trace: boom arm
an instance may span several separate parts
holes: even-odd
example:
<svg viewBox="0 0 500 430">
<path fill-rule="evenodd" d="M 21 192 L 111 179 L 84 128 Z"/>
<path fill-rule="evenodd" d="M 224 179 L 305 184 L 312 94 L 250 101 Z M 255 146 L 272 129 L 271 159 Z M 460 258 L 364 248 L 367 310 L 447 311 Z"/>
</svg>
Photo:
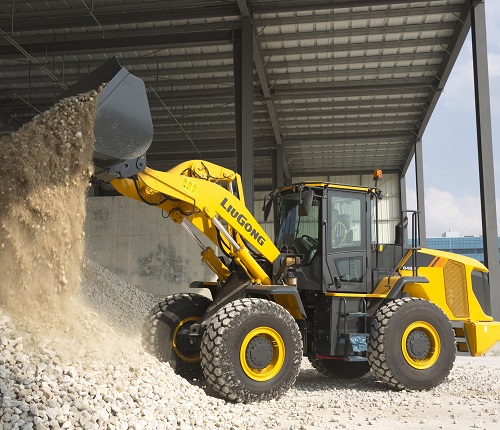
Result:
<svg viewBox="0 0 500 430">
<path fill-rule="evenodd" d="M 212 248 L 204 246 L 190 230 L 184 219 L 188 219 L 215 244 L 219 246 L 238 264 L 245 270 L 251 280 L 256 283 L 270 284 L 271 280 L 253 257 L 245 244 L 249 244 L 271 263 L 276 259 L 279 252 L 245 206 L 240 176 L 234 172 L 214 164 L 198 160 L 185 162 L 167 172 L 156 171 L 146 167 L 145 154 L 151 144 L 153 136 L 153 126 L 144 82 L 122 67 L 114 57 L 87 76 L 60 97 L 67 96 L 90 90 L 99 91 L 94 128 L 95 140 L 93 159 L 95 166 L 93 182 L 99 184 L 110 182 L 122 194 L 164 210 L 173 221 L 184 226 L 203 249 L 203 260 L 223 281 L 229 277 L 229 270 L 217 257 Z M 236 182 L 237 198 L 232 191 L 232 182 Z M 103 89 L 102 82 L 107 82 Z M 220 221 L 225 221 L 226 227 Z"/>
<path fill-rule="evenodd" d="M 187 227 L 184 222 L 185 217 L 217 246 L 223 246 L 230 257 L 245 270 L 252 282 L 260 284 L 271 284 L 271 279 L 254 258 L 245 243 L 249 244 L 272 264 L 280 252 L 245 206 L 240 176 L 234 172 L 209 162 L 198 160 L 192 160 L 180 164 L 167 172 L 158 171 L 148 168 L 131 178 L 115 179 L 110 183 L 123 195 L 157 207 L 165 211 L 172 220 Z M 206 247 L 202 253 L 203 261 L 216 273 L 220 280 L 227 280 L 230 271 L 215 255 L 212 248 Z M 233 192 L 232 184 L 236 182 L 237 197 Z M 220 222 L 225 220 L 226 227 Z"/>
</svg>

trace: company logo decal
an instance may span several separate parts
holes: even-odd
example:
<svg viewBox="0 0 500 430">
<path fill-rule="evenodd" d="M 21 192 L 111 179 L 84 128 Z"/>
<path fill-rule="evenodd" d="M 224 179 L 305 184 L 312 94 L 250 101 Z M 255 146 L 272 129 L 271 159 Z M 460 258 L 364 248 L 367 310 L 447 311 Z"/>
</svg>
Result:
<svg viewBox="0 0 500 430">
<path fill-rule="evenodd" d="M 260 235 L 256 228 L 251 225 L 247 220 L 244 214 L 240 214 L 236 209 L 231 206 L 233 205 L 227 205 L 228 201 L 225 197 L 221 203 L 222 208 L 228 213 L 236 220 L 238 224 L 242 226 L 250 235 L 252 237 L 256 240 L 259 245 L 264 245 L 266 238 Z"/>
</svg>

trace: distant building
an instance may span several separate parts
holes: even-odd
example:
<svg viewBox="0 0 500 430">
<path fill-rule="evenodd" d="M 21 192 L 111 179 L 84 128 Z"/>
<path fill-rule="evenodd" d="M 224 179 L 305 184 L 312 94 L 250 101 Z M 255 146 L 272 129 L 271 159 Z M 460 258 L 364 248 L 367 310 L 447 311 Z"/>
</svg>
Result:
<svg viewBox="0 0 500 430">
<path fill-rule="evenodd" d="M 474 258 L 484 263 L 483 240 L 483 236 L 467 236 L 463 237 L 455 236 L 448 236 L 447 233 L 459 233 L 451 231 L 449 232 L 443 233 L 443 237 L 434 237 L 426 238 L 426 247 L 433 249 L 446 251 Z M 498 247 L 500 253 L 500 238 L 498 238 Z"/>
<path fill-rule="evenodd" d="M 447 230 L 449 231 L 444 232 L 442 235 L 443 238 L 456 238 L 460 237 L 460 233 L 457 231 Z"/>
</svg>

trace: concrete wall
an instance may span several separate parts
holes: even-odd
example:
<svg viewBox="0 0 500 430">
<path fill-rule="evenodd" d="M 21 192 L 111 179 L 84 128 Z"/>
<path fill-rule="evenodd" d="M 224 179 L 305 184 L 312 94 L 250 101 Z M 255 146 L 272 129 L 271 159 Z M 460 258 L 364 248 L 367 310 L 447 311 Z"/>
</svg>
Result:
<svg viewBox="0 0 500 430">
<path fill-rule="evenodd" d="M 86 257 L 95 261 L 128 282 L 142 290 L 158 296 L 164 296 L 178 292 L 188 291 L 189 283 L 194 280 L 214 280 L 214 274 L 201 262 L 200 249 L 180 226 L 168 219 L 163 219 L 161 210 L 125 197 L 88 197 L 87 202 L 87 215 L 85 227 L 86 239 Z M 197 236 L 208 246 L 209 241 L 201 233 Z"/>
</svg>

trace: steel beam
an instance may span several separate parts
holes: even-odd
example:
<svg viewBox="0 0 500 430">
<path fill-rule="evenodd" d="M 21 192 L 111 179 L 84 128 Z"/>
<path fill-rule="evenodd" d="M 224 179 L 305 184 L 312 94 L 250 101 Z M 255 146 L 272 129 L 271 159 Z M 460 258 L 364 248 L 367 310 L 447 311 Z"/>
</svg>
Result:
<svg viewBox="0 0 500 430">
<path fill-rule="evenodd" d="M 410 0 L 342 0 L 320 1 L 308 1 L 304 0 L 302 1 L 284 2 L 256 3 L 253 8 L 253 13 L 258 14 L 269 14 L 289 12 L 311 11 L 315 10 L 346 9 L 357 7 L 386 6 L 398 4 L 408 4 Z M 438 1 L 432 0 L 425 3 L 441 3 Z"/>
<path fill-rule="evenodd" d="M 273 168 L 272 175 L 272 181 L 273 189 L 277 188 L 285 184 L 287 180 L 291 180 L 291 178 L 289 177 L 285 179 L 284 174 L 284 166 L 285 158 L 282 144 L 272 150 L 272 164 Z"/>
<path fill-rule="evenodd" d="M 170 0 L 163 5 L 143 3 L 127 6 L 118 10 L 113 6 L 100 6 L 93 11 L 93 18 L 84 7 L 77 7 L 30 11 L 15 11 L 15 28 L 17 32 L 29 31 L 35 28 L 39 30 L 49 30 L 81 27 L 94 28 L 99 26 L 111 26 L 127 24 L 149 23 L 160 21 L 171 21 L 204 18 L 238 16 L 242 11 L 233 5 L 223 6 L 211 6 L 187 8 L 175 7 Z M 271 5 L 255 4 L 253 8 L 254 12 L 258 14 L 286 12 L 292 7 L 296 11 L 303 10 L 307 11 L 314 10 L 335 9 L 350 4 L 347 8 L 356 7 L 358 2 L 304 2 L 291 5 L 284 2 L 275 2 Z M 387 19 L 393 17 L 433 13 L 438 14 L 455 13 L 457 5 L 404 9 L 391 9 L 380 11 L 356 12 L 356 18 L 361 20 L 382 18 Z M 276 25 L 271 22 L 284 20 L 284 26 L 287 22 L 286 19 L 266 19 L 259 20 L 258 25 Z M 403 0 L 395 2 L 387 1 L 371 2 L 370 6 L 387 5 L 408 2 Z M 346 20 L 352 12 L 333 14 L 332 20 Z M 300 20 L 294 24 L 306 23 L 318 18 L 313 15 L 305 17 L 293 17 Z M 10 28 L 10 21 L 3 18 L 0 22 L 0 28 Z M 263 11 L 271 6 L 272 10 Z"/>
<path fill-rule="evenodd" d="M 241 175 L 246 206 L 252 214 L 254 211 L 254 158 L 253 119 L 253 61 L 252 57 L 253 49 L 253 29 L 250 17 L 241 17 L 241 38 L 234 41 L 234 62 L 235 120 L 236 141 L 235 143 L 237 172 Z"/>
<path fill-rule="evenodd" d="M 479 175 L 482 221 L 483 241 L 485 264 L 489 270 L 491 312 L 496 320 L 500 319 L 500 271 L 498 245 L 498 236 L 494 171 L 494 163 L 492 139 L 487 49 L 485 10 L 484 0 L 477 0 L 473 8 L 471 17 L 472 25 L 473 58 L 477 137 L 478 149 Z"/>
<path fill-rule="evenodd" d="M 289 41 L 326 39 L 337 38 L 362 37 L 378 35 L 385 36 L 389 34 L 399 34 L 415 33 L 434 32 L 445 30 L 454 30 L 457 24 L 453 21 L 448 22 L 444 22 L 425 24 L 409 24 L 398 26 L 390 26 L 384 25 L 377 27 L 364 28 L 318 31 L 283 33 L 262 35 L 258 38 L 265 42 L 282 42 Z"/>
<path fill-rule="evenodd" d="M 334 66 L 349 65 L 369 63 L 377 64 L 381 62 L 415 61 L 422 60 L 435 60 L 439 61 L 448 57 L 447 51 L 441 50 L 441 51 L 414 53 L 378 55 L 371 56 L 361 55 L 338 58 L 334 57 L 314 60 L 314 66 Z M 232 52 L 228 51 L 227 52 L 205 53 L 189 54 L 166 56 L 158 53 L 153 56 L 144 56 L 136 58 L 120 58 L 120 64 L 125 67 L 133 69 L 133 66 L 152 66 L 155 70 L 158 62 L 162 65 L 191 61 L 213 61 L 232 58 Z M 102 60 L 90 60 L 78 61 L 66 60 L 63 62 L 58 56 L 54 60 L 54 67 L 57 69 L 61 68 L 64 63 L 65 70 L 87 72 L 93 70 L 102 64 Z M 272 57 L 267 64 L 267 68 L 293 68 L 311 67 L 311 61 L 299 59 L 293 60 L 274 60 Z M 18 73 L 27 72 L 27 63 L 18 63 L 2 65 L 3 71 L 11 73 Z M 209 70 L 205 67 L 189 69 L 192 74 L 194 70 Z M 173 70 L 168 68 L 161 68 L 160 72 Z M 173 69 L 177 72 L 180 69 Z"/>
<path fill-rule="evenodd" d="M 397 40 L 393 41 L 350 43 L 336 43 L 336 44 L 302 47 L 287 47 L 267 49 L 263 51 L 263 57 L 270 58 L 280 56 L 300 55 L 304 53 L 313 54 L 327 53 L 331 54 L 343 52 L 348 52 L 352 54 L 357 52 L 362 53 L 371 50 L 379 50 L 427 47 L 435 47 L 439 49 L 450 44 L 453 39 L 445 37 L 423 37 L 418 39 Z M 87 42 L 94 46 L 104 39 L 97 37 L 90 39 L 86 38 L 82 40 L 76 39 L 77 33 L 74 41 L 58 41 L 50 43 L 64 43 L 64 46 L 56 45 L 52 46 L 59 49 L 58 53 L 71 53 L 71 43 L 77 43 L 82 46 Z M 36 52 L 30 52 L 34 56 L 45 56 L 45 50 L 46 42 L 32 44 L 37 48 Z M 135 51 L 149 48 L 135 45 L 128 47 L 124 46 L 120 47 L 120 51 Z M 11 59 L 13 54 L 2 55 L 2 50 L 0 45 L 0 57 Z M 234 28 L 235 37 L 237 37 L 239 30 Z M 134 39 L 141 36 L 140 32 L 137 36 L 130 36 Z M 232 30 L 219 30 L 228 32 Z M 63 50 L 59 48 L 68 48 Z M 205 32 L 197 32 L 196 34 L 201 33 Z M 80 54 L 86 53 L 81 51 Z"/>
<path fill-rule="evenodd" d="M 253 45 L 253 58 L 255 66 L 264 98 L 264 100 L 269 116 L 277 148 L 281 148 L 279 151 L 283 158 L 278 165 L 285 170 L 277 172 L 278 177 L 284 173 L 286 179 L 290 179 L 290 175 L 287 164 L 285 154 L 282 148 L 283 143 L 275 108 L 273 99 L 270 90 L 269 83 L 259 42 L 256 36 L 256 31 L 252 23 Z M 247 4 L 246 0 L 237 0 L 240 11 L 242 17 L 252 20 L 252 16 Z"/>
<path fill-rule="evenodd" d="M 314 138 L 320 137 L 324 135 L 341 137 L 345 134 L 362 133 L 366 134 L 375 133 L 379 133 L 383 131 L 394 133 L 398 132 L 403 133 L 407 132 L 408 136 L 414 135 L 416 131 L 416 127 L 413 123 L 403 122 L 405 123 L 379 124 L 380 123 L 364 125 L 357 124 L 351 125 L 331 125 L 324 127 L 312 127 L 308 126 L 294 127 L 291 126 L 284 128 L 287 135 L 287 140 L 304 136 L 305 140 L 310 136 Z M 215 132 L 219 138 L 229 138 L 234 136 L 234 129 L 228 124 L 216 125 L 218 124 L 196 127 L 206 132 Z M 173 129 L 165 128 L 154 135 L 160 135 L 171 136 L 175 139 L 176 134 L 183 135 L 183 132 L 175 128 Z M 254 123 L 254 137 L 270 135 L 269 127 L 255 127 Z M 190 123 L 186 121 L 185 126 L 189 127 Z M 269 125 L 264 123 L 258 123 L 262 125 Z M 198 126 L 195 123 L 190 126 Z M 168 120 L 167 116 L 164 120 Z"/>
<path fill-rule="evenodd" d="M 346 22 L 353 19 L 360 21 L 363 20 L 372 20 L 381 19 L 385 20 L 393 18 L 403 18 L 426 15 L 435 15 L 460 14 L 464 6 L 458 4 L 454 5 L 450 4 L 446 5 L 428 6 L 424 3 L 421 4 L 424 6 L 418 7 L 378 10 L 368 10 L 364 12 L 359 11 L 353 12 L 349 10 L 348 12 L 338 12 L 331 14 L 319 14 L 289 15 L 285 17 L 272 18 L 270 17 L 263 17 L 254 18 L 254 23 L 257 27 L 261 27 L 281 25 L 293 25 L 323 23 L 327 20 L 333 22 Z M 281 3 L 275 2 L 275 5 L 279 7 Z M 254 9 L 259 7 L 257 4 Z"/>
<path fill-rule="evenodd" d="M 210 6 L 187 8 L 179 7 L 172 9 L 170 0 L 166 2 L 159 2 L 165 5 L 160 7 L 157 2 L 151 4 L 142 2 L 135 5 L 126 4 L 121 7 L 100 5 L 93 12 L 95 19 L 89 14 L 87 9 L 83 7 L 66 7 L 55 9 L 28 11 L 15 11 L 15 31 L 30 31 L 34 29 L 43 30 L 89 27 L 94 29 L 100 26 L 111 26 L 127 24 L 149 23 L 154 22 L 223 17 L 239 15 L 237 7 L 231 5 L 225 6 Z M 10 28 L 10 21 L 2 18 L 0 28 Z"/>
<path fill-rule="evenodd" d="M 420 139 L 415 142 L 415 166 L 417 201 L 417 210 L 420 212 L 419 215 L 418 235 L 420 239 L 420 246 L 425 247 L 426 245 L 426 228 L 425 205 L 424 179 L 423 170 L 423 159 L 422 142 Z"/>
<path fill-rule="evenodd" d="M 345 142 L 346 141 L 361 141 L 380 142 L 385 140 L 390 141 L 408 141 L 409 138 L 413 138 L 413 133 L 403 133 L 399 132 L 395 133 L 381 133 L 375 132 L 373 133 L 361 133 L 339 134 L 327 134 L 312 136 L 290 136 L 286 138 L 286 144 L 293 144 L 309 142 L 324 141 L 333 144 L 339 141 Z"/>
<path fill-rule="evenodd" d="M 21 47 L 32 55 L 36 54 L 49 55 L 61 53 L 67 54 L 71 53 L 76 55 L 94 51 L 101 52 L 114 49 L 127 50 L 148 49 L 162 47 L 192 46 L 211 45 L 223 42 L 230 43 L 239 30 L 218 30 L 201 32 L 170 34 L 162 34 L 159 32 L 156 34 L 143 36 L 139 35 L 123 37 L 109 38 L 96 37 L 92 39 L 21 44 Z M 16 47 L 9 45 L 0 45 L 0 57 L 15 58 L 22 56 Z"/>
<path fill-rule="evenodd" d="M 381 50 L 407 48 L 430 47 L 436 47 L 442 50 L 442 46 L 448 46 L 452 38 L 444 37 L 423 37 L 419 39 L 412 39 L 376 42 L 344 43 L 329 44 L 314 46 L 303 47 L 299 46 L 275 48 L 266 49 L 263 53 L 265 57 L 275 57 L 281 55 L 285 56 L 294 55 L 299 55 L 305 53 L 310 54 L 347 52 L 351 53 L 360 52 L 364 52 L 368 50 Z"/>
<path fill-rule="evenodd" d="M 172 160 L 179 161 L 184 161 L 191 158 L 198 158 L 199 156 L 198 152 L 190 151 L 174 152 L 162 151 L 155 148 L 148 151 L 148 157 L 152 157 L 153 160 L 161 162 Z M 221 159 L 235 159 L 236 153 L 234 149 L 225 149 L 218 151 L 203 151 L 202 154 L 204 159 L 212 159 L 216 158 Z M 271 152 L 268 150 L 254 150 L 254 158 L 269 158 Z"/>
<path fill-rule="evenodd" d="M 307 83 L 297 85 L 285 84 L 278 84 L 273 87 L 277 93 L 286 94 L 326 93 L 333 92 L 338 92 L 344 94 L 356 91 L 364 92 L 369 91 L 384 91 L 384 95 L 390 94 L 392 90 L 400 94 L 408 93 L 408 91 L 420 88 L 425 88 L 427 93 L 427 88 L 435 89 L 438 81 L 434 78 L 412 78 L 408 79 L 396 78 L 389 78 L 385 79 L 372 79 L 359 82 L 355 81 L 351 82 L 347 80 L 343 81 L 336 81 L 325 84 Z M 416 91 L 412 91 L 414 94 Z"/>
<path fill-rule="evenodd" d="M 361 83 L 345 81 L 328 83 L 306 83 L 293 85 L 285 84 L 275 84 L 271 90 L 272 96 L 283 100 L 303 99 L 312 97 L 316 98 L 328 96 L 342 98 L 374 95 L 395 96 L 411 95 L 416 97 L 420 94 L 427 94 L 429 89 L 435 90 L 439 80 L 433 78 L 397 79 L 390 78 L 381 80 L 375 79 L 365 80 Z M 173 91 L 166 81 L 164 86 L 159 88 L 156 92 L 161 99 L 172 101 L 195 100 L 214 100 L 218 98 L 226 99 L 233 96 L 232 88 L 206 88 L 202 90 L 178 90 L 174 87 Z M 33 89 L 31 93 L 32 99 L 45 98 L 51 94 L 61 92 L 55 86 Z M 262 100 L 262 93 L 256 89 L 254 95 L 257 100 Z M 154 85 L 154 80 L 146 79 L 148 83 Z M 141 73 L 137 71 L 136 76 L 141 77 Z"/>
</svg>

